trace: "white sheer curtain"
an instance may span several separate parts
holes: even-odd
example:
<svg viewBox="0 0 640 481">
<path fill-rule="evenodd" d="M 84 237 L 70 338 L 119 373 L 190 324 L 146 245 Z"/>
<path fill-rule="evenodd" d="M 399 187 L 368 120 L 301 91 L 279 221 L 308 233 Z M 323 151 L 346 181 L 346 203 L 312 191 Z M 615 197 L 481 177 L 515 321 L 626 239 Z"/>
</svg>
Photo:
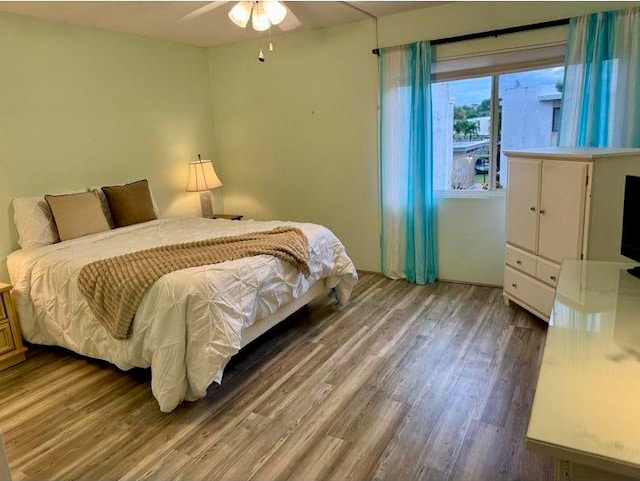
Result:
<svg viewBox="0 0 640 481">
<path fill-rule="evenodd" d="M 383 273 L 392 278 L 403 278 L 419 284 L 432 282 L 436 279 L 435 208 L 433 193 L 433 165 L 431 91 L 430 81 L 431 51 L 429 42 L 421 42 L 410 45 L 380 50 L 380 94 L 381 98 L 380 127 L 380 180 L 382 216 L 381 259 Z"/>
</svg>

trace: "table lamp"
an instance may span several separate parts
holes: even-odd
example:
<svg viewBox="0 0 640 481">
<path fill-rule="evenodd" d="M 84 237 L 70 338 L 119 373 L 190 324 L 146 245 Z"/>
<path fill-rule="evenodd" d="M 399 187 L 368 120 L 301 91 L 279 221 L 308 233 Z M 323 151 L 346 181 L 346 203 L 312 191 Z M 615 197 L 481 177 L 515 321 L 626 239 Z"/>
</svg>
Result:
<svg viewBox="0 0 640 481">
<path fill-rule="evenodd" d="M 198 154 L 198 160 L 189 163 L 189 172 L 188 183 L 186 189 L 187 192 L 200 192 L 201 209 L 203 217 L 213 217 L 213 212 L 210 190 L 223 186 L 217 175 L 212 164 L 211 160 L 202 160 L 200 154 Z"/>
</svg>

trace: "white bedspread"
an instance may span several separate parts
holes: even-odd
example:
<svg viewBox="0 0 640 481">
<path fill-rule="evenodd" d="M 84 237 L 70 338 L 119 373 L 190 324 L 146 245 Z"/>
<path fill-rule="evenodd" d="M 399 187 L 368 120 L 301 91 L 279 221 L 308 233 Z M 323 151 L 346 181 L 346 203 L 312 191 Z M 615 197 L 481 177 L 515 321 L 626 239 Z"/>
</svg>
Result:
<svg viewBox="0 0 640 481">
<path fill-rule="evenodd" d="M 326 277 L 338 277 L 336 292 L 340 302 L 347 301 L 357 280 L 356 271 L 342 244 L 327 228 L 318 225 L 297 223 L 215 220 L 199 218 L 167 218 L 114 230 L 44 247 L 16 251 L 9 256 L 7 263 L 14 289 L 13 294 L 24 338 L 33 343 L 62 346 L 83 355 L 108 361 L 125 370 L 135 367 L 152 367 L 152 390 L 163 412 L 169 412 L 184 400 L 195 400 L 204 396 L 209 385 L 222 380 L 222 372 L 229 358 L 239 350 L 243 330 L 254 322 L 271 314 L 284 305 L 302 296 L 313 283 Z M 97 260 L 157 246 L 272 229 L 282 224 L 300 228 L 308 238 L 310 275 L 307 279 L 293 266 L 270 256 L 264 255 L 173 272 L 160 278 L 145 295 L 134 320 L 131 337 L 123 341 L 112 338 L 92 314 L 77 286 L 77 277 L 82 266 Z"/>
</svg>

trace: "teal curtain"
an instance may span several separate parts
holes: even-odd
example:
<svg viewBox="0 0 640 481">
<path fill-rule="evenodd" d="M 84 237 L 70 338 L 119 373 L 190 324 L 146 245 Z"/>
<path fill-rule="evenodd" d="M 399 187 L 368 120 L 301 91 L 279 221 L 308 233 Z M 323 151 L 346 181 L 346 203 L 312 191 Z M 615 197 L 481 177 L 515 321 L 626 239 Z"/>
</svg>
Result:
<svg viewBox="0 0 640 481">
<path fill-rule="evenodd" d="M 433 164 L 431 82 L 431 47 L 429 42 L 419 42 L 410 45 L 380 50 L 379 68 L 380 82 L 380 188 L 382 227 L 381 242 L 381 266 L 383 274 L 392 278 L 402 278 L 418 284 L 434 282 L 437 276 L 435 217 L 436 209 L 433 192 Z"/>
<path fill-rule="evenodd" d="M 568 35 L 559 142 L 561 146 L 613 147 L 640 147 L 640 7 L 630 9 L 597 13 L 571 19 Z"/>
</svg>

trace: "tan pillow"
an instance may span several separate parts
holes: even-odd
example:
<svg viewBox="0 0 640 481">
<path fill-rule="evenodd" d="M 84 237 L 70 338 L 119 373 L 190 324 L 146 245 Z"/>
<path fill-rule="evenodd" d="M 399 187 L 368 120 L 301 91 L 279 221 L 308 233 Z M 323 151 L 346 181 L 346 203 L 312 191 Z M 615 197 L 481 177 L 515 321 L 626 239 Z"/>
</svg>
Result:
<svg viewBox="0 0 640 481">
<path fill-rule="evenodd" d="M 90 192 L 62 195 L 45 195 L 45 199 L 51 210 L 58 232 L 61 241 L 69 240 L 100 232 L 111 230 L 101 206 L 97 191 L 90 191 Z"/>
<path fill-rule="evenodd" d="M 158 219 L 154 211 L 147 179 L 120 186 L 112 186 L 102 187 L 102 190 L 106 196 L 115 227 L 122 227 L 130 225 Z"/>
</svg>

